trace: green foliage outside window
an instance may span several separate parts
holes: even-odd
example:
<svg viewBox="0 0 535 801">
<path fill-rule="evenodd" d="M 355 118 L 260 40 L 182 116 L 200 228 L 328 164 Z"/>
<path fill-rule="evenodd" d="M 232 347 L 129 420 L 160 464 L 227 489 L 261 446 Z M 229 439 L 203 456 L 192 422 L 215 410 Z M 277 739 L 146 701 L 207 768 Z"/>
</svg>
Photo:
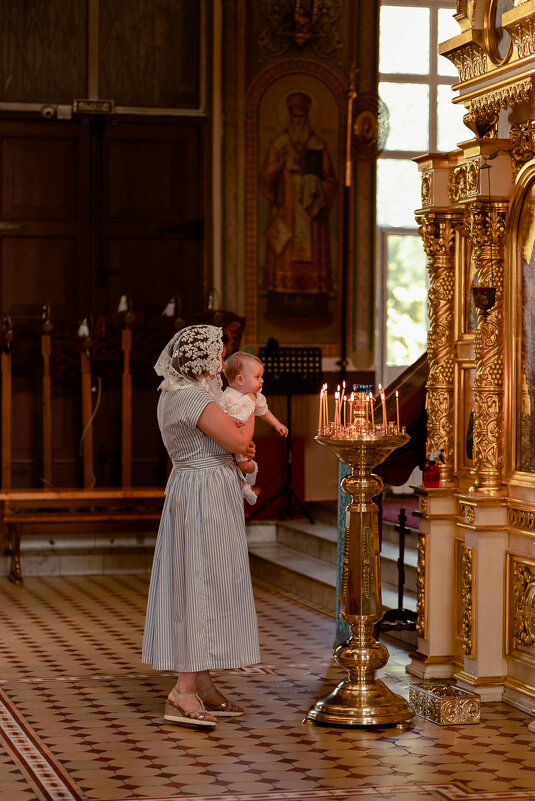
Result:
<svg viewBox="0 0 535 801">
<path fill-rule="evenodd" d="M 386 364 L 392 366 L 413 364 L 427 348 L 427 298 L 428 290 L 427 281 L 426 258 L 420 237 L 416 235 L 388 235 L 387 239 Z"/>
</svg>

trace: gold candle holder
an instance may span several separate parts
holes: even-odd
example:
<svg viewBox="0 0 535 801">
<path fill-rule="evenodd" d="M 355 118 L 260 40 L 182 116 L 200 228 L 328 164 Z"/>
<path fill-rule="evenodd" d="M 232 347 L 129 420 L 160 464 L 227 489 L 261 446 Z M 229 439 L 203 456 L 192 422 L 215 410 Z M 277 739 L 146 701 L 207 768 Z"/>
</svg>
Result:
<svg viewBox="0 0 535 801">
<path fill-rule="evenodd" d="M 370 434 L 353 437 L 318 435 L 316 441 L 334 452 L 339 460 L 352 468 L 352 473 L 344 478 L 340 485 L 342 491 L 352 499 L 346 511 L 346 520 L 340 616 L 350 626 L 351 636 L 334 650 L 335 662 L 348 672 L 348 677 L 327 695 L 316 701 L 306 717 L 317 723 L 346 726 L 390 725 L 395 724 L 405 725 L 415 714 L 405 699 L 394 693 L 381 681 L 375 678 L 375 672 L 387 664 L 389 656 L 387 648 L 375 639 L 374 628 L 382 616 L 378 515 L 378 508 L 372 499 L 379 494 L 383 486 L 382 480 L 372 473 L 372 469 L 383 462 L 389 454 L 410 440 L 407 434 Z"/>
</svg>

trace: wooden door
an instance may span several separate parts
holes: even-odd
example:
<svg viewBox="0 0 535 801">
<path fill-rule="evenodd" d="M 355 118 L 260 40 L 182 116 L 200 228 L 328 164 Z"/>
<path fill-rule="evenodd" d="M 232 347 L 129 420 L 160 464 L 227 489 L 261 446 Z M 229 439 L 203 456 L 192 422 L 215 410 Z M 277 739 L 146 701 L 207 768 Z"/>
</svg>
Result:
<svg viewBox="0 0 535 801">
<path fill-rule="evenodd" d="M 0 120 L 0 311 L 10 314 L 14 328 L 13 353 L 14 384 L 13 455 L 13 486 L 42 486 L 42 447 L 40 382 L 42 367 L 39 338 L 43 305 L 50 305 L 54 336 L 75 337 L 80 317 L 89 316 L 93 319 L 115 312 L 121 295 L 130 295 L 137 315 L 159 316 L 171 295 L 181 295 L 183 315 L 201 310 L 206 293 L 203 232 L 204 214 L 202 124 L 196 121 L 123 121 L 112 117 L 71 120 Z M 151 371 L 158 353 L 134 352 L 133 372 L 141 379 L 139 389 L 134 384 L 133 431 L 134 483 L 151 484 L 162 479 L 161 444 L 155 421 L 156 380 Z M 95 423 L 96 441 L 95 480 L 98 485 L 119 483 L 121 474 L 118 438 L 121 428 L 120 381 L 121 365 L 109 363 L 104 370 L 95 369 L 95 397 L 101 399 Z M 53 385 L 53 485 L 58 486 L 80 484 L 80 403 L 78 378 L 70 374 L 68 380 Z"/>
<path fill-rule="evenodd" d="M 80 312 L 91 295 L 90 156 L 90 132 L 88 126 L 81 123 L 28 120 L 0 122 L 0 203 L 0 310 L 10 315 L 13 325 L 12 363 L 13 369 L 12 480 L 13 486 L 43 486 L 41 385 L 42 363 L 40 341 L 42 308 L 48 304 L 55 322 L 55 335 L 75 327 Z M 54 388 L 54 449 L 56 481 L 70 483 L 74 481 L 75 441 L 80 437 L 75 391 L 68 381 L 62 389 Z"/>
</svg>

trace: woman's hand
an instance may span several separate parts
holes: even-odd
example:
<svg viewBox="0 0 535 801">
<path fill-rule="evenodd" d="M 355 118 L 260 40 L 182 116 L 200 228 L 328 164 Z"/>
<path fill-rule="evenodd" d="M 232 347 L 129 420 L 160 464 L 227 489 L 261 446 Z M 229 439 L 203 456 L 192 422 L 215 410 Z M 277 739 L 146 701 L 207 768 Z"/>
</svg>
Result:
<svg viewBox="0 0 535 801">
<path fill-rule="evenodd" d="M 253 441 L 251 441 L 247 447 L 243 452 L 243 454 L 247 459 L 252 460 L 255 458 L 256 451 L 256 447 Z"/>
<path fill-rule="evenodd" d="M 197 422 L 197 427 L 226 450 L 232 453 L 246 453 L 252 438 L 254 431 L 255 418 L 253 414 L 245 423 L 240 424 L 235 419 L 228 416 L 220 409 L 216 403 L 212 402 L 207 405 L 201 414 Z"/>
</svg>

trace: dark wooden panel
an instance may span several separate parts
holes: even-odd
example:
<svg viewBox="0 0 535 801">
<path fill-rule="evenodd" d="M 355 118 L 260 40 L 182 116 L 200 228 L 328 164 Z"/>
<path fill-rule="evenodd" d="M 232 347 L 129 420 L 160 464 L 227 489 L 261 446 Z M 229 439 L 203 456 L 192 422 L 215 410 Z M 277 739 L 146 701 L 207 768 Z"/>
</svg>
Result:
<svg viewBox="0 0 535 801">
<path fill-rule="evenodd" d="M 110 271 L 109 285 L 110 297 L 118 299 L 122 294 L 128 294 L 132 299 L 134 307 L 150 313 L 158 313 L 162 311 L 169 298 L 179 293 L 181 297 L 188 293 L 188 285 L 191 281 L 190 265 L 184 263 L 182 242 L 174 241 L 167 241 L 118 238 L 108 240 L 108 255 Z"/>
<path fill-rule="evenodd" d="M 105 182 L 105 215 L 109 221 L 155 223 L 169 226 L 185 219 L 198 218 L 202 202 L 202 188 L 198 180 L 200 172 L 199 153 L 199 131 L 197 127 L 182 126 L 121 126 L 120 131 L 108 130 L 105 142 L 104 178 Z"/>
<path fill-rule="evenodd" d="M 1 241 L 2 281 L 2 296 L 4 307 L 15 317 L 30 317 L 38 315 L 44 303 L 50 304 L 56 316 L 66 318 L 72 316 L 75 305 L 77 268 L 77 250 L 75 238 L 13 237 L 4 236 Z"/>
<path fill-rule="evenodd" d="M 2 168 L 3 172 L 2 193 L 2 213 L 5 220 L 40 220 L 69 221 L 74 220 L 76 215 L 77 184 L 77 144 L 74 138 L 61 138 L 16 137 L 4 136 L 2 140 Z"/>
<path fill-rule="evenodd" d="M 117 221 L 126 220 L 140 220 L 146 222 L 174 222 L 178 219 L 180 187 L 180 149 L 178 144 L 173 142 L 122 141 L 118 140 L 109 143 L 108 154 L 109 165 L 108 202 L 109 218 Z"/>
<path fill-rule="evenodd" d="M 130 294 L 136 309 L 151 313 L 160 313 L 171 295 L 180 294 L 183 313 L 193 313 L 202 308 L 205 295 L 204 232 L 204 201 L 202 143 L 203 128 L 200 124 L 181 121 L 177 123 L 124 123 L 107 127 L 103 133 L 102 205 L 104 210 L 102 237 L 102 263 L 105 274 L 105 286 L 99 292 L 102 310 L 110 311 L 114 309 L 121 294 Z"/>
</svg>

